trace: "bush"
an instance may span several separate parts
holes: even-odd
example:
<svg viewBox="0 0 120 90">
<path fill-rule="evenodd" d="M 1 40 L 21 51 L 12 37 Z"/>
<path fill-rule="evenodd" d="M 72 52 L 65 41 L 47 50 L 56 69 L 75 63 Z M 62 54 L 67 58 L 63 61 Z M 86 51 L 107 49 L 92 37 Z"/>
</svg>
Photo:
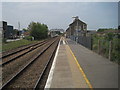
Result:
<svg viewBox="0 0 120 90">
<path fill-rule="evenodd" d="M 32 36 L 26 36 L 24 39 L 32 41 Z"/>
<path fill-rule="evenodd" d="M 120 63 L 120 43 L 119 45 L 120 39 L 118 38 L 113 38 L 113 48 L 112 55 L 112 59 Z"/>
<path fill-rule="evenodd" d="M 106 40 L 110 41 L 111 40 L 113 39 L 114 35 L 113 33 L 107 33 L 106 36 Z"/>
</svg>

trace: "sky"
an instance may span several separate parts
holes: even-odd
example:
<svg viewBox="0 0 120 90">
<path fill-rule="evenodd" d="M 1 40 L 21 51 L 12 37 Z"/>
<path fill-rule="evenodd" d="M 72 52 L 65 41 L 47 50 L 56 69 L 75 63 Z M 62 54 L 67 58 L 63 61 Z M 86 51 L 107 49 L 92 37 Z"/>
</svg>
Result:
<svg viewBox="0 0 120 90">
<path fill-rule="evenodd" d="M 120 0 L 0 0 L 3 2 L 118 2 Z"/>
<path fill-rule="evenodd" d="M 43 23 L 48 25 L 49 29 L 54 29 L 56 28 L 61 29 L 61 28 L 65 30 L 67 29 L 70 23 L 72 23 L 73 19 L 72 17 L 75 16 L 79 16 L 79 19 L 85 22 L 88 26 L 88 30 L 96 30 L 100 28 L 117 28 L 118 26 L 118 2 L 2 2 L 2 20 L 9 22 L 7 23 L 14 26 L 14 28 L 18 28 L 18 22 L 20 22 L 20 25 L 21 29 L 26 28 L 29 24 L 29 23 L 33 21 Z"/>
<path fill-rule="evenodd" d="M 118 24 L 120 27 L 120 1 L 118 4 L 118 13 L 119 11 L 118 16 Z"/>
</svg>

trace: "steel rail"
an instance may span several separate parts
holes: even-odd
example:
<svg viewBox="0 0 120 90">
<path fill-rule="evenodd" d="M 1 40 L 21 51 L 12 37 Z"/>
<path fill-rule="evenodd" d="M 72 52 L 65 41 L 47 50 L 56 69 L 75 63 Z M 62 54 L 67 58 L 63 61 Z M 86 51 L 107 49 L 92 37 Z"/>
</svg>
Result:
<svg viewBox="0 0 120 90">
<path fill-rule="evenodd" d="M 46 40 L 41 41 L 37 43 L 28 45 L 19 50 L 17 50 L 11 53 L 9 53 L 1 57 L 0 58 L 2 58 L 2 59 L 14 54 L 18 53 L 31 47 L 39 44 L 45 42 L 49 40 L 50 39 L 46 39 Z"/>
<path fill-rule="evenodd" d="M 14 81 L 18 76 L 19 78 L 19 74 L 20 76 L 24 71 L 25 70 L 31 65 L 34 63 L 32 62 L 35 62 L 39 56 L 41 56 L 53 43 L 57 40 L 55 39 L 54 41 L 41 52 L 39 53 L 34 57 L 33 57 L 31 61 L 26 65 L 16 74 L 9 80 L 0 88 L 1 89 L 3 90 L 7 88 L 7 86 L 9 86 L 12 81 Z"/>
<path fill-rule="evenodd" d="M 57 41 L 56 40 L 57 44 L 53 52 L 50 56 L 49 59 L 44 68 L 42 71 L 42 72 L 39 77 L 34 87 L 34 90 L 40 89 L 39 88 L 39 84 L 42 79 L 43 76 L 51 60 L 55 53 L 59 42 Z"/>
<path fill-rule="evenodd" d="M 0 65 L 0 66 L 4 66 L 9 63 L 15 60 L 20 57 L 21 57 L 30 52 L 38 48 L 46 43 L 47 42 L 42 42 L 44 43 L 40 43 L 40 45 L 36 47 L 34 47 L 27 51 L 21 54 L 10 59 L 6 61 L 1 64 Z"/>
<path fill-rule="evenodd" d="M 40 42 L 40 43 L 36 45 L 34 45 L 30 46 L 33 47 L 31 49 L 21 54 L 10 59 L 4 62 L 3 61 L 1 65 L 0 63 L 0 66 L 4 66 L 9 63 L 15 60 L 20 57 L 21 57 L 30 52 L 40 47 L 41 46 L 42 46 L 50 39 L 46 40 L 42 42 Z M 30 49 L 29 48 L 31 47 L 25 49 L 24 50 Z M 40 44 L 40 45 L 39 46 L 39 44 Z M 37 45 L 38 45 L 38 46 L 37 47 Z M 22 51 L 23 51 L 23 50 L 22 49 Z M 17 53 L 18 53 L 18 52 L 17 51 Z M 3 60 L 4 60 L 4 59 L 3 58 Z"/>
</svg>

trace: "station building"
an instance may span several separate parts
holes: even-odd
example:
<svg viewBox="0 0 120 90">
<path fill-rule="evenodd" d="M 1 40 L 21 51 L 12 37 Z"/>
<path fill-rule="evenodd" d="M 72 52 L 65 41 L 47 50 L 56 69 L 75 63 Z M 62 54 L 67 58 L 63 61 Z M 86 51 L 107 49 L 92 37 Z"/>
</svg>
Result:
<svg viewBox="0 0 120 90">
<path fill-rule="evenodd" d="M 79 19 L 77 16 L 71 24 L 69 24 L 69 26 L 66 31 L 66 37 L 73 39 L 77 38 L 76 37 L 85 35 L 87 31 L 87 24 Z"/>
<path fill-rule="evenodd" d="M 76 17 L 73 18 L 75 18 L 71 24 L 69 24 L 69 26 L 66 31 L 66 37 L 69 38 L 77 43 L 78 43 L 86 47 L 87 48 L 92 49 L 92 39 L 91 35 L 93 32 L 92 31 L 88 31 L 87 28 L 87 24 L 79 19 L 77 15 Z"/>
</svg>

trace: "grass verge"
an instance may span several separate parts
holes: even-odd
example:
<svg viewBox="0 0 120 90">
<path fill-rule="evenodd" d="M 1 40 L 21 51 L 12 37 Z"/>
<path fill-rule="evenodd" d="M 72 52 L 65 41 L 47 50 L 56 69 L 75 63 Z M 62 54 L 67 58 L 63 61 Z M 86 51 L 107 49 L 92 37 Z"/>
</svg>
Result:
<svg viewBox="0 0 120 90">
<path fill-rule="evenodd" d="M 5 52 L 19 47 L 30 44 L 37 42 L 38 41 L 31 41 L 23 39 L 21 40 L 15 41 L 4 43 L 2 43 L 2 52 Z"/>
</svg>

